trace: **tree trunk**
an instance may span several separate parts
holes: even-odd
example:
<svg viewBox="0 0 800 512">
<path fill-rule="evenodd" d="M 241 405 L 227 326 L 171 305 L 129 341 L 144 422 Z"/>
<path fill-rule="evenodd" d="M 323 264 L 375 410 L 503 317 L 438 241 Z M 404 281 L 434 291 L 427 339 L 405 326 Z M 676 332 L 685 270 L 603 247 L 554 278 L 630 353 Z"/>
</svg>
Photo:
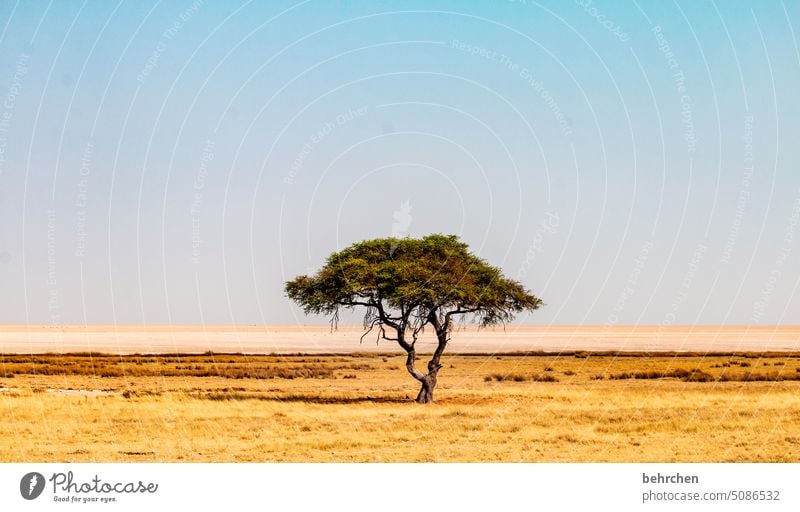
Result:
<svg viewBox="0 0 800 512">
<path fill-rule="evenodd" d="M 413 378 L 422 383 L 422 387 L 416 399 L 417 403 L 428 403 L 432 401 L 433 389 L 435 386 L 435 375 L 432 381 L 429 375 L 422 374 L 420 371 L 415 368 L 415 364 L 416 354 L 413 346 L 402 342 L 401 345 L 407 352 L 407 357 L 406 366 L 409 373 Z"/>
<path fill-rule="evenodd" d="M 432 403 L 434 390 L 436 386 L 438 371 L 443 367 L 440 363 L 440 359 L 444 351 L 447 344 L 447 330 L 436 322 L 435 327 L 437 332 L 438 344 L 437 348 L 428 364 L 428 373 L 418 380 L 421 382 L 421 388 L 416 400 L 417 403 Z"/>
<path fill-rule="evenodd" d="M 415 379 L 421 383 L 421 388 L 416 398 L 416 402 L 425 404 L 433 402 L 433 395 L 436 385 L 438 372 L 442 367 L 439 361 L 447 343 L 447 334 L 446 330 L 442 329 L 437 324 L 437 335 L 439 342 L 438 346 L 427 366 L 429 372 L 425 374 L 416 369 L 415 364 L 416 354 L 414 345 L 406 342 L 402 333 L 398 331 L 398 341 L 400 345 L 407 353 L 407 357 L 406 366 L 409 373 Z"/>
<path fill-rule="evenodd" d="M 417 397 L 416 400 L 417 403 L 425 404 L 433 402 L 433 394 L 436 384 L 436 372 L 424 376 L 424 377 L 421 381 L 421 388 Z"/>
</svg>

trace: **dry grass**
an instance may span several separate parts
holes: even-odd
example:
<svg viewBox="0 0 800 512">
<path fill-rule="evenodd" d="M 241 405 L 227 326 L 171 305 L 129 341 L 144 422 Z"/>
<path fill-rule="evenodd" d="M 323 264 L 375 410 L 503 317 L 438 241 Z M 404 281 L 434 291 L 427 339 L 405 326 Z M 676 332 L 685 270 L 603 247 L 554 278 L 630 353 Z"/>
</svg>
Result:
<svg viewBox="0 0 800 512">
<path fill-rule="evenodd" d="M 537 354 L 450 356 L 441 370 L 435 404 L 423 407 L 412 402 L 417 390 L 399 355 L 249 356 L 234 354 L 105 356 L 100 354 L 0 356 L 0 414 L 3 418 L 0 461 L 580 461 L 800 461 L 800 359 L 795 354 L 655 355 L 581 352 L 557 355 Z"/>
</svg>

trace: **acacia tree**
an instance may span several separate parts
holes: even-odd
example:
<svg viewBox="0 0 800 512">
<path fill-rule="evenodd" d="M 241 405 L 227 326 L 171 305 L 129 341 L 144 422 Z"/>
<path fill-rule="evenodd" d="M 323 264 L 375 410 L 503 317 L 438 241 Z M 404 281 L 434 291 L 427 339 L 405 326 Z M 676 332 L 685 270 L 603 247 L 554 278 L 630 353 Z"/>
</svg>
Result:
<svg viewBox="0 0 800 512">
<path fill-rule="evenodd" d="M 543 302 L 530 293 L 518 282 L 504 277 L 501 271 L 469 252 L 468 246 L 453 235 L 433 234 L 420 239 L 385 238 L 359 242 L 329 256 L 324 266 L 313 276 L 300 276 L 286 283 L 286 294 L 301 306 L 306 314 L 324 314 L 330 316 L 332 325 L 336 327 L 341 309 L 366 308 L 363 323 L 365 330 L 363 337 L 376 330 L 378 338 L 396 342 L 407 354 L 406 365 L 408 372 L 422 385 L 416 400 L 420 403 L 432 403 L 438 372 L 442 367 L 440 360 L 459 317 L 468 317 L 483 327 L 505 323 L 524 310 L 536 310 Z M 427 326 L 434 330 L 438 343 L 424 373 L 415 367 L 417 339 Z"/>
</svg>

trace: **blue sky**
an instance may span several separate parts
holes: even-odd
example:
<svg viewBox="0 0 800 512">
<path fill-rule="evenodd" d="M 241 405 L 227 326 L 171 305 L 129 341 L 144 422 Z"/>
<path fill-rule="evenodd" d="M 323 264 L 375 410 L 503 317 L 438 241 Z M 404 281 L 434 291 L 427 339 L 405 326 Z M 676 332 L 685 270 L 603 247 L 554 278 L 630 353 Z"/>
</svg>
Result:
<svg viewBox="0 0 800 512">
<path fill-rule="evenodd" d="M 283 296 L 282 282 L 317 268 L 328 254 L 362 238 L 457 233 L 478 253 L 542 297 L 548 306 L 518 321 L 525 323 L 661 324 L 798 324 L 800 273 L 799 51 L 800 7 L 796 2 L 422 2 L 233 2 L 189 0 L 156 2 L 2 2 L 0 15 L 0 321 L 10 323 L 312 323 Z"/>
</svg>

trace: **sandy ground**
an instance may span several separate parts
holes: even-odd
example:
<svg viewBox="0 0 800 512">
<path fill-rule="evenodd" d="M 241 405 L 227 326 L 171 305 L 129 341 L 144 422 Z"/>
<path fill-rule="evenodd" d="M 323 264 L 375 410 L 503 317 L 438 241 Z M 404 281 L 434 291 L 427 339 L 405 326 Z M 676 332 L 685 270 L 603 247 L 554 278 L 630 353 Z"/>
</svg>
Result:
<svg viewBox="0 0 800 512">
<path fill-rule="evenodd" d="M 363 329 L 353 326 L 342 326 L 331 334 L 329 326 L 54 326 L 0 325 L 0 353 L 60 353 L 90 351 L 109 353 L 232 352 L 253 353 L 304 353 L 393 352 L 400 349 L 394 344 L 386 341 L 377 343 L 373 334 L 358 343 Z M 466 328 L 454 333 L 448 349 L 449 353 L 496 353 L 522 351 L 547 351 L 584 350 L 715 352 L 738 351 L 800 351 L 800 326 L 763 327 L 674 326 L 665 328 L 654 326 L 508 326 L 505 330 Z M 431 352 L 434 344 L 429 333 L 418 342 L 419 352 Z"/>
</svg>

